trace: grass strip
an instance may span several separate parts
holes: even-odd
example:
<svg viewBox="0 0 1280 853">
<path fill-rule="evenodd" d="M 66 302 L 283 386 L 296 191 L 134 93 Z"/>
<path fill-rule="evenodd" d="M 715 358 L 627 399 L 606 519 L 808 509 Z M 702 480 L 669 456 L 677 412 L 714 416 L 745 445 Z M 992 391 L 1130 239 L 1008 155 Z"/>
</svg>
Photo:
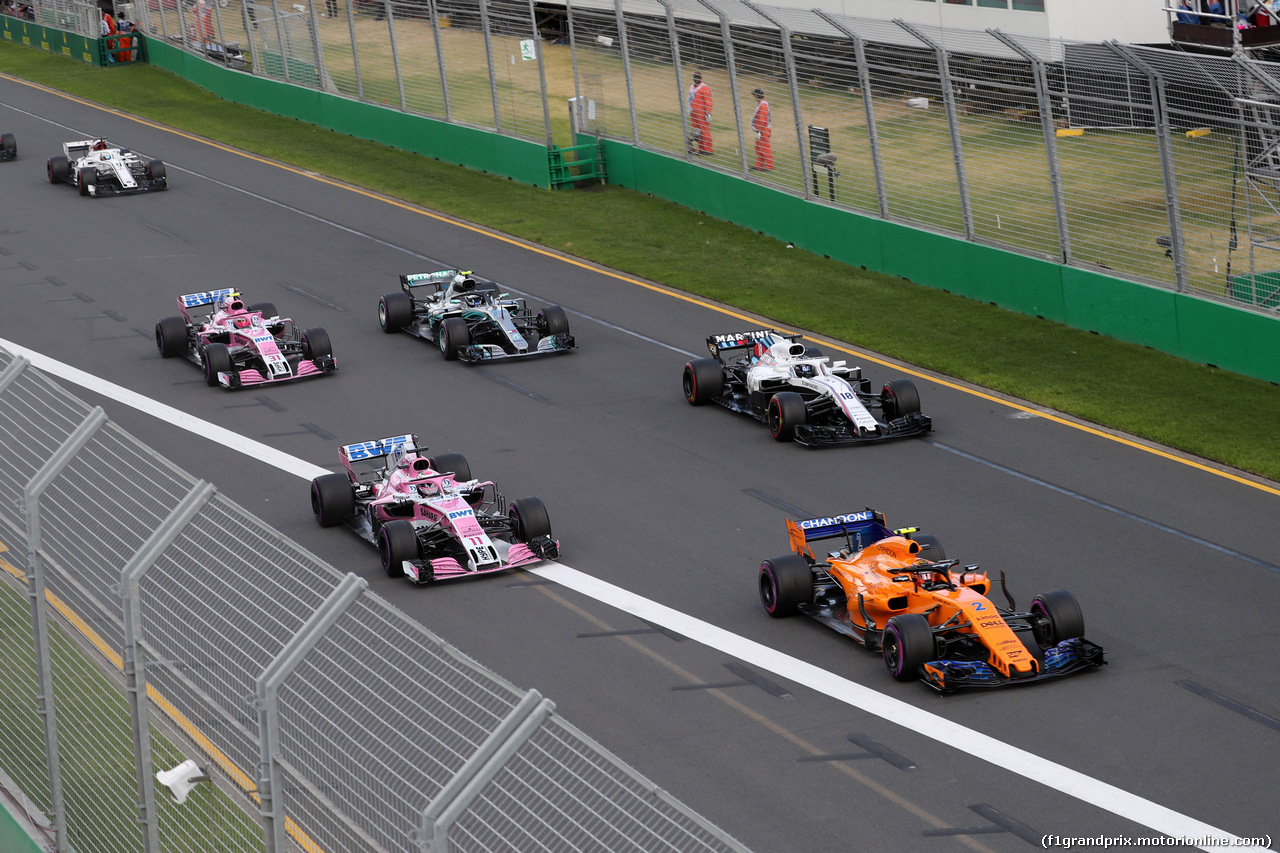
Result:
<svg viewBox="0 0 1280 853">
<path fill-rule="evenodd" d="M 1143 346 L 1125 343 L 787 248 L 779 241 L 646 195 L 616 187 L 550 192 L 350 137 L 225 101 L 162 70 L 144 65 L 100 68 L 8 43 L 0 43 L 0 61 L 8 74 L 511 234 L 561 251 L 875 351 L 956 378 L 1274 480 L 1280 480 L 1280 443 L 1274 440 L 1275 423 L 1280 422 L 1280 396 L 1274 384 L 1182 360 Z M 24 160 L 44 156 L 22 149 Z"/>
</svg>

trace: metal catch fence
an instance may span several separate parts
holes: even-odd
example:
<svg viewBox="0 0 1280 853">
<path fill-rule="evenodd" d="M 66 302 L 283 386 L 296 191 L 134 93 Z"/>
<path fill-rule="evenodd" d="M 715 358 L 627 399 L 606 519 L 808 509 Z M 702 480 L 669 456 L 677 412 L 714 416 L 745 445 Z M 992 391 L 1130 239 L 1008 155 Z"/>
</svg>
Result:
<svg viewBox="0 0 1280 853">
<path fill-rule="evenodd" d="M 524 692 L 477 664 L 373 594 L 356 575 L 343 575 L 155 453 L 26 364 L 0 350 L 0 463 L 0 679 L 0 769 L 47 817 L 48 840 L 60 851 L 237 851 L 475 851 L 598 850 L 745 851 L 745 847 L 643 778 L 554 713 L 554 704 L 534 691 Z"/>
<path fill-rule="evenodd" d="M 234 67 L 341 96 L 552 145 L 573 146 L 571 128 L 679 157 L 824 204 L 1258 310 L 1276 311 L 1280 300 L 1280 66 L 1258 59 L 933 27 L 736 0 L 310 0 L 138 0 L 116 5 L 147 33 Z M 691 98 L 695 74 L 700 74 L 712 108 Z M 37 0 L 36 7 L 56 16 L 68 0 Z M 570 122 L 571 98 L 580 121 Z"/>
</svg>

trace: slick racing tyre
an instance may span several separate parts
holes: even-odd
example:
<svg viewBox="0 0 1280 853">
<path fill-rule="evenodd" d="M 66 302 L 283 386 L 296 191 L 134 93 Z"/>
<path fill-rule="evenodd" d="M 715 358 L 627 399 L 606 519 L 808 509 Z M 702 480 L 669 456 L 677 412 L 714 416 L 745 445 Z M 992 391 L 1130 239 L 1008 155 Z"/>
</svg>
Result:
<svg viewBox="0 0 1280 853">
<path fill-rule="evenodd" d="M 383 331 L 388 334 L 400 330 L 413 320 L 413 301 L 408 294 L 401 292 L 386 294 L 380 297 L 378 311 L 379 323 Z"/>
<path fill-rule="evenodd" d="M 440 350 L 446 360 L 457 360 L 460 352 L 471 343 L 470 334 L 466 321 L 459 317 L 451 317 L 443 320 L 438 333 L 438 341 Z"/>
<path fill-rule="evenodd" d="M 920 667 L 936 657 L 936 645 L 927 618 L 919 614 L 900 614 L 889 619 L 883 632 L 882 643 L 883 660 L 890 675 L 899 681 L 912 681 L 919 677 Z"/>
<path fill-rule="evenodd" d="M 909 539 L 918 543 L 921 548 L 921 558 L 934 562 L 946 560 L 945 552 L 938 538 L 931 534 L 915 532 L 908 535 Z"/>
<path fill-rule="evenodd" d="M 322 527 L 330 527 L 338 525 L 346 518 L 355 514 L 356 509 L 354 492 L 349 479 L 345 474 L 324 474 L 311 481 L 311 504 L 316 521 Z"/>
<path fill-rule="evenodd" d="M 188 350 L 189 344 L 187 323 L 183 317 L 166 317 L 157 322 L 155 329 L 155 338 L 158 351 L 162 357 L 169 358 L 180 355 Z"/>
<path fill-rule="evenodd" d="M 96 185 L 97 173 L 96 168 L 83 168 L 78 170 L 77 177 L 78 191 L 81 196 L 86 196 L 90 195 L 90 188 Z"/>
<path fill-rule="evenodd" d="M 437 455 L 428 460 L 432 470 L 441 473 L 452 473 L 456 482 L 463 483 L 472 479 L 469 463 L 462 453 L 450 452 Z"/>
<path fill-rule="evenodd" d="M 1046 647 L 1053 646 L 1065 640 L 1084 637 L 1084 620 L 1081 608 L 1076 598 L 1068 591 L 1059 589 L 1046 592 L 1037 596 L 1032 600 L 1030 611 L 1033 615 L 1040 617 L 1037 638 Z"/>
<path fill-rule="evenodd" d="M 206 384 L 212 387 L 219 386 L 218 373 L 232 373 L 234 367 L 230 352 L 226 344 L 218 343 L 208 343 L 201 349 L 201 363 Z"/>
<path fill-rule="evenodd" d="M 152 159 L 147 162 L 146 169 L 147 176 L 151 181 L 163 184 L 167 189 L 167 181 L 165 165 L 160 159 Z M 265 316 L 275 316 L 274 312 Z"/>
<path fill-rule="evenodd" d="M 514 523 L 515 537 L 519 542 L 528 542 L 539 537 L 551 535 L 551 527 L 547 511 L 542 501 L 536 496 L 514 499 L 508 510 L 508 515 Z"/>
<path fill-rule="evenodd" d="M 797 392 L 783 391 L 774 395 L 769 401 L 767 413 L 767 420 L 771 436 L 780 443 L 794 439 L 796 428 L 807 423 L 807 411 L 803 398 Z"/>
<path fill-rule="evenodd" d="M 540 337 L 544 338 L 559 334 L 569 334 L 569 324 L 566 313 L 562 307 L 553 305 L 540 310 L 537 317 L 537 326 Z"/>
<path fill-rule="evenodd" d="M 403 577 L 405 573 L 403 566 L 403 561 L 420 559 L 421 551 L 418 538 L 412 522 L 404 519 L 390 520 L 382 525 L 377 534 L 377 547 L 384 572 L 390 577 Z"/>
<path fill-rule="evenodd" d="M 252 304 L 249 309 L 252 312 L 260 312 L 264 320 L 268 320 L 279 315 L 275 305 L 270 302 L 262 302 L 260 303 Z"/>
<path fill-rule="evenodd" d="M 70 166 L 68 158 L 62 155 L 58 155 L 49 158 L 47 164 L 47 171 L 49 182 L 55 184 L 65 182 L 70 175 Z"/>
<path fill-rule="evenodd" d="M 886 421 L 893 420 L 908 414 L 920 412 L 920 399 L 914 384 L 909 378 L 890 379 L 884 386 L 881 393 L 881 404 Z"/>
<path fill-rule="evenodd" d="M 320 326 L 303 332 L 301 339 L 302 349 L 304 357 L 312 360 L 332 355 L 332 346 L 326 330 Z"/>
<path fill-rule="evenodd" d="M 792 553 L 767 560 L 761 564 L 758 578 L 760 599 L 766 611 L 771 617 L 780 618 L 797 614 L 801 605 L 812 603 L 814 594 L 814 576 L 806 560 L 797 554 Z"/>
<path fill-rule="evenodd" d="M 14 159 L 17 155 L 17 150 L 16 137 L 11 133 L 4 133 L 0 135 L 0 150 L 4 150 L 7 159 Z"/>
<path fill-rule="evenodd" d="M 718 360 L 710 358 L 700 358 L 688 362 L 684 367 L 682 378 L 683 391 L 687 401 L 692 405 L 704 405 L 722 394 L 724 381 L 723 368 Z"/>
</svg>

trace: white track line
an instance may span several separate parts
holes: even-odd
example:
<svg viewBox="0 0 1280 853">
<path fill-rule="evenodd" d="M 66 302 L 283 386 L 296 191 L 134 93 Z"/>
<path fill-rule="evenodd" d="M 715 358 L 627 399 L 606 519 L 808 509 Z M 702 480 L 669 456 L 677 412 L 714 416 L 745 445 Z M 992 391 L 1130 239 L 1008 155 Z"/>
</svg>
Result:
<svg viewBox="0 0 1280 853">
<path fill-rule="evenodd" d="M 1184 840 L 1184 845 L 1208 851 L 1268 850 L 1245 839 L 906 703 L 601 580 L 563 564 L 555 563 L 529 571 L 588 597 L 716 649 L 800 685 L 881 718 L 1171 838 Z M 0 338 L 0 347 L 23 356 L 40 370 L 116 401 L 308 481 L 328 470 L 183 412 L 24 347 Z"/>
</svg>

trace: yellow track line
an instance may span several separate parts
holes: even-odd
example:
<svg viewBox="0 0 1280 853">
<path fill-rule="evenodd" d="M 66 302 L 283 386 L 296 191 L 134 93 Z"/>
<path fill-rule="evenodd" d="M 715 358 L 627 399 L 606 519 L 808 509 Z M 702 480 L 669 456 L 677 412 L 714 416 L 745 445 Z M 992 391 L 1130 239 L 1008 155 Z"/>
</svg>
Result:
<svg viewBox="0 0 1280 853">
<path fill-rule="evenodd" d="M 754 324 L 761 321 L 752 316 L 670 288 L 642 280 L 502 233 L 363 188 L 235 148 L 37 84 L 1 73 L 3 78 L 85 106 L 104 111 L 127 120 L 312 180 L 476 233 L 540 255 L 727 316 Z M 1031 414 L 1070 428 L 1274 495 L 1280 496 L 1280 488 L 1116 434 L 960 384 L 822 338 L 806 336 L 817 342 L 843 353 L 896 369 L 959 392 L 1002 406 Z"/>
</svg>

